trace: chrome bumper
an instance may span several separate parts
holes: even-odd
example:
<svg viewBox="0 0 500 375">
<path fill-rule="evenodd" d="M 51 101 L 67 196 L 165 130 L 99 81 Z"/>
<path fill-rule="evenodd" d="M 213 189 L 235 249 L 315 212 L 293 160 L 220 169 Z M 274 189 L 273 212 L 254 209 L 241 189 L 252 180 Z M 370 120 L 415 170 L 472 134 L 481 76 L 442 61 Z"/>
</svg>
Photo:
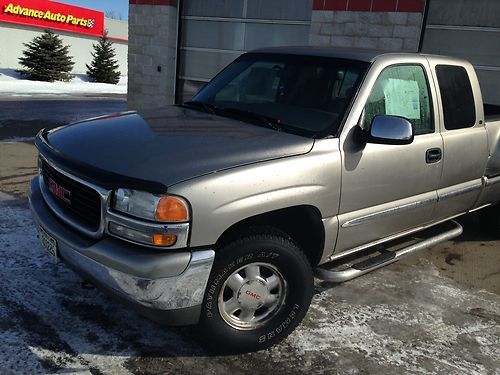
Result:
<svg viewBox="0 0 500 375">
<path fill-rule="evenodd" d="M 202 303 L 207 283 L 211 270 L 215 254 L 212 249 L 193 251 L 159 251 L 124 242 L 107 236 L 97 241 L 83 236 L 62 223 L 51 211 L 43 200 L 37 176 L 31 182 L 29 194 L 30 205 L 35 221 L 51 236 L 57 240 L 59 256 L 78 272 L 88 277 L 98 285 L 120 298 L 149 309 L 160 310 L 174 310 L 199 307 Z M 185 324 L 196 323 L 198 316 L 195 321 L 190 321 Z"/>
</svg>

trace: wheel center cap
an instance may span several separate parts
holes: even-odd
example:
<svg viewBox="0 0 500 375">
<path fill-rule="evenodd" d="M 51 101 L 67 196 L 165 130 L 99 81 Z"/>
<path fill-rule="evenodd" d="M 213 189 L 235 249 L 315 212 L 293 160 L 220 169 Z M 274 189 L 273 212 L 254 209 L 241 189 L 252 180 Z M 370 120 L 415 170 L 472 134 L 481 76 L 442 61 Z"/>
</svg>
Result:
<svg viewBox="0 0 500 375">
<path fill-rule="evenodd" d="M 244 284 L 240 289 L 238 293 L 238 300 L 242 307 L 246 308 L 255 309 L 261 307 L 264 303 L 269 294 L 267 287 L 261 282 L 257 280 L 253 280 Z"/>
</svg>

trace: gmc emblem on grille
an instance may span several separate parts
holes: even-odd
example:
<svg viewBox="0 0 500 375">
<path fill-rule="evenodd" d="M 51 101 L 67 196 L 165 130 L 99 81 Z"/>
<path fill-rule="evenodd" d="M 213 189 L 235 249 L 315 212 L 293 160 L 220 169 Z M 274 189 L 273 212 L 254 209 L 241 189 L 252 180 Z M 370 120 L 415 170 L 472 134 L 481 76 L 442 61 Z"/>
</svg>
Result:
<svg viewBox="0 0 500 375">
<path fill-rule="evenodd" d="M 69 205 L 71 205 L 71 192 L 63 187 L 59 185 L 53 180 L 50 177 L 48 183 L 48 188 L 51 193 L 57 198 L 65 203 Z"/>
</svg>

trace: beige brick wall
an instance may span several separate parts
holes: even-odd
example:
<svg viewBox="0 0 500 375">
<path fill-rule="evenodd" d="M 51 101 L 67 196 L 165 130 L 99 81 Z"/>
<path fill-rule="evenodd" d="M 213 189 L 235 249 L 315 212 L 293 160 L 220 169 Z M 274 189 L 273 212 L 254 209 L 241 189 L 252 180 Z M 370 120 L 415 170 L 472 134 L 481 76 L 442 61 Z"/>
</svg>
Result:
<svg viewBox="0 0 500 375">
<path fill-rule="evenodd" d="M 359 48 L 393 51 L 405 51 L 414 52 L 418 50 L 422 18 L 422 13 L 396 12 L 371 12 L 315 10 L 312 15 L 309 41 L 311 45 Z"/>
</svg>

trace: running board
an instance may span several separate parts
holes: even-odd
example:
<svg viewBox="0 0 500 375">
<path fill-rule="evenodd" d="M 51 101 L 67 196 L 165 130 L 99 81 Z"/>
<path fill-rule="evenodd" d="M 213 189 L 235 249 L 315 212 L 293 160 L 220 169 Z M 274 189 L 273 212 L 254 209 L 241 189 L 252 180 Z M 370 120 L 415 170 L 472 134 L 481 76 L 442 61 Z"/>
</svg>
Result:
<svg viewBox="0 0 500 375">
<path fill-rule="evenodd" d="M 463 231 L 462 226 L 455 221 L 449 221 L 422 232 L 439 229 L 439 233 L 405 246 L 396 250 L 389 250 L 378 248 L 374 251 L 381 253 L 351 265 L 347 268 L 342 270 L 334 270 L 326 268 L 328 263 L 317 268 L 315 274 L 316 277 L 322 280 L 339 283 L 347 281 L 377 269 L 392 263 L 406 256 L 416 252 L 433 246 L 445 241 L 452 239 L 461 235 Z M 338 267 L 338 264 L 343 259 L 341 258 L 333 263 L 337 264 L 334 268 Z M 366 256 L 366 252 L 362 253 Z"/>
</svg>

